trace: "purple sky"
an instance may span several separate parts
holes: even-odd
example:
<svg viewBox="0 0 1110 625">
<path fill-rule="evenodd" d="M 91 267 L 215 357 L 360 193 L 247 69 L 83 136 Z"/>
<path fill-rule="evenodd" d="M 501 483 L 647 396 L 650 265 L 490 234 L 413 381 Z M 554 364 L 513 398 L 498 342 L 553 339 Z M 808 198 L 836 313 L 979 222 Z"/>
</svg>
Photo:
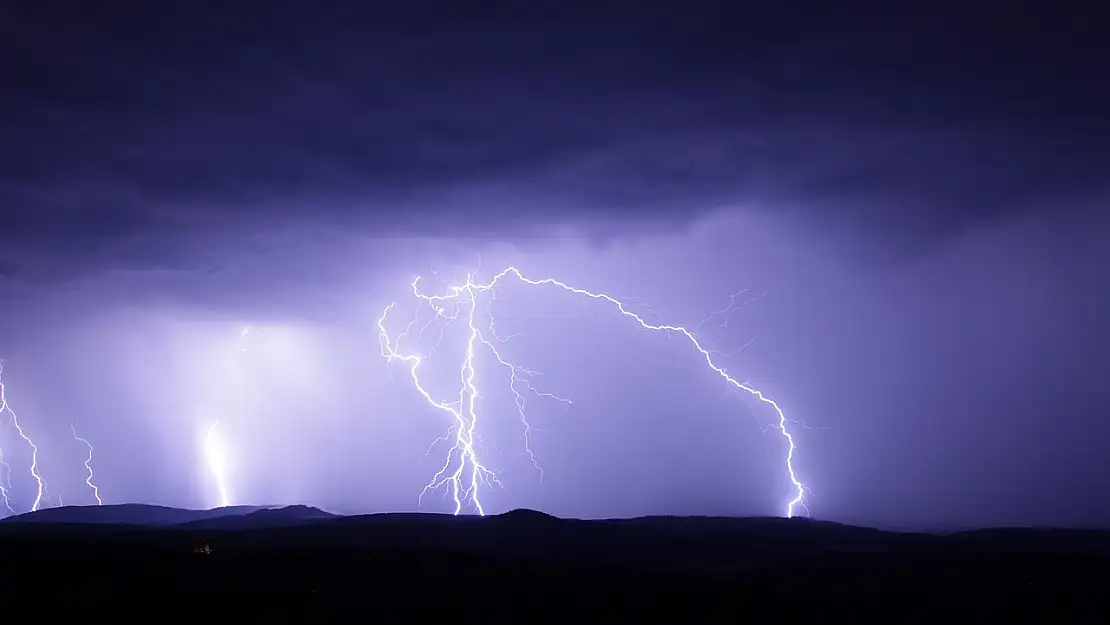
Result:
<svg viewBox="0 0 1110 625">
<path fill-rule="evenodd" d="M 481 257 L 483 280 L 510 263 L 529 274 L 652 304 L 654 321 L 692 326 L 744 287 L 767 296 L 734 313 L 710 346 L 725 352 L 756 340 L 719 363 L 815 429 L 797 431 L 796 471 L 812 491 L 806 503 L 819 518 L 895 527 L 958 527 L 989 524 L 1110 525 L 1110 394 L 1101 376 L 1110 357 L 1108 319 L 1110 94 L 1098 76 L 1110 57 L 1089 16 L 1072 14 L 835 15 L 818 4 L 738 9 L 736 3 L 685 2 L 683 11 L 645 10 L 633 3 L 456 12 L 426 2 L 383 13 L 340 8 L 347 3 L 289 2 L 254 13 L 201 2 L 156 10 L 144 3 L 33 2 L 0 7 L 0 138 L 0 349 L 9 401 L 40 450 L 39 464 L 55 499 L 87 504 L 83 446 L 71 437 L 70 422 L 95 446 L 94 468 L 103 499 L 198 507 L 219 503 L 201 450 L 205 428 L 219 418 L 230 464 L 228 484 L 234 503 L 304 502 L 343 512 L 414 510 L 445 449 L 424 452 L 450 423 L 417 395 L 403 365 L 388 365 L 380 354 L 376 320 L 396 300 L 395 332 L 413 311 L 410 283 L 418 275 L 464 278 Z M 607 306 L 509 282 L 494 305 L 499 332 L 524 334 L 503 347 L 506 358 L 544 373 L 537 384 L 575 403 L 531 401 L 532 443 L 544 479 L 529 464 L 503 370 L 481 362 L 483 457 L 506 487 L 482 492 L 487 511 L 524 507 L 581 517 L 657 514 L 780 514 L 791 495 L 781 435 L 760 429 L 774 414 L 721 382 L 686 343 L 641 331 Z M 34 498 L 27 447 L 5 421 L 0 437 L 20 512 Z M 461 326 L 426 365 L 429 390 L 456 394 Z M 451 511 L 450 502 L 431 495 L 421 510 Z"/>
</svg>

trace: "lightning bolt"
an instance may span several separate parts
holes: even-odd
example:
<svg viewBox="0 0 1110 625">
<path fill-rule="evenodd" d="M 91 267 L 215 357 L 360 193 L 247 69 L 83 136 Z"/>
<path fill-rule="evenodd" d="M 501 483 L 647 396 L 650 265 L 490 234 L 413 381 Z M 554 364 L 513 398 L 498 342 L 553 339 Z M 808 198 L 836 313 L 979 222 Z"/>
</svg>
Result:
<svg viewBox="0 0 1110 625">
<path fill-rule="evenodd" d="M 0 359 L 0 414 L 7 412 L 10 416 L 11 422 L 20 437 L 28 444 L 32 452 L 31 459 L 30 472 L 36 483 L 37 487 L 36 495 L 30 511 L 37 511 L 43 499 L 46 485 L 44 480 L 38 471 L 37 459 L 38 449 L 31 438 L 26 435 L 19 422 L 17 414 L 13 411 L 7 401 L 6 391 L 3 381 L 3 361 Z M 8 510 L 15 513 L 10 504 L 9 494 L 10 480 L 6 485 L 0 485 L 0 489 L 3 493 L 2 497 Z M 4 461 L 3 466 L 8 475 L 10 475 L 10 466 Z"/>
<path fill-rule="evenodd" d="M 208 428 L 203 445 L 203 451 L 209 468 L 215 480 L 220 500 L 220 507 L 231 506 L 228 487 L 226 455 L 226 450 L 224 446 L 219 440 L 216 432 L 220 424 L 219 419 Z M 247 338 L 254 328 L 248 324 L 239 329 L 237 341 L 233 345 L 235 351 L 241 353 L 247 352 Z"/>
<path fill-rule="evenodd" d="M 88 454 L 84 463 L 87 472 L 87 476 L 85 482 L 92 491 L 98 505 L 104 505 L 99 494 L 99 489 L 93 482 L 94 474 L 91 465 L 93 457 L 93 448 L 90 442 L 86 439 L 79 436 L 75 428 L 75 424 L 71 421 L 71 431 L 74 438 L 78 441 L 83 443 L 88 449 Z M 61 493 L 59 493 L 59 505 L 61 505 Z"/>
<path fill-rule="evenodd" d="M 11 469 L 10 465 L 4 460 L 2 448 L 0 451 L 0 468 L 4 472 L 0 479 L 0 498 L 2 498 L 4 505 L 10 514 L 16 514 L 12 506 L 9 494 L 12 487 L 10 479 Z"/>
<path fill-rule="evenodd" d="M 535 458 L 528 446 L 528 434 L 531 430 L 524 411 L 524 397 L 520 389 L 569 404 L 568 400 L 552 394 L 539 392 L 527 381 L 536 375 L 505 360 L 485 332 L 496 341 L 505 342 L 493 331 L 493 317 L 484 331 L 476 322 L 479 295 L 489 292 L 492 300 L 496 295 L 496 287 L 502 280 L 512 277 L 526 285 L 554 287 L 590 300 L 604 302 L 645 329 L 684 339 L 703 357 L 707 367 L 733 388 L 743 391 L 774 410 L 778 421 L 773 427 L 780 431 L 787 445 L 785 467 L 795 493 L 785 507 L 786 517 L 793 517 L 800 511 L 808 512 L 804 499 L 806 487 L 798 478 L 793 465 L 796 445 L 788 425 L 805 425 L 800 422 L 788 419 L 779 404 L 749 384 L 736 380 L 714 361 L 714 351 L 703 346 L 696 333 L 681 326 L 649 323 L 613 296 L 574 287 L 553 278 L 531 279 L 514 267 L 507 267 L 486 283 L 475 282 L 471 273 L 462 285 L 449 285 L 444 295 L 428 295 L 419 290 L 420 277 L 411 283 L 413 295 L 418 301 L 417 319 L 410 322 L 404 331 L 392 338 L 386 328 L 386 321 L 396 302 L 387 305 L 377 323 L 382 354 L 388 362 L 402 361 L 410 365 L 411 378 L 416 389 L 431 407 L 450 414 L 454 422 L 444 440 L 455 439 L 443 466 L 422 491 L 421 498 L 428 492 L 447 487 L 453 499 L 457 516 L 466 504 L 482 516 L 485 512 L 479 495 L 480 485 L 501 485 L 496 473 L 481 462 L 475 448 L 478 419 L 476 400 L 480 396 L 475 380 L 474 358 L 479 344 L 491 350 L 496 360 L 509 371 L 509 385 L 516 398 L 518 412 L 525 429 L 525 448 L 536 467 Z M 457 398 L 449 401 L 437 399 L 423 386 L 418 372 L 426 356 L 400 352 L 400 344 L 417 322 L 420 307 L 425 304 L 431 307 L 436 315 L 424 328 L 439 319 L 447 319 L 446 324 L 463 317 L 467 322 L 468 338 L 460 369 L 460 390 Z M 714 318 L 732 309 L 741 293 L 732 295 L 730 308 L 709 316 Z"/>
<path fill-rule="evenodd" d="M 225 473 L 226 467 L 222 448 L 214 437 L 215 432 L 219 425 L 217 420 L 208 430 L 204 442 L 205 453 L 209 467 L 214 477 L 219 495 L 221 508 L 231 505 L 226 484 Z"/>
</svg>

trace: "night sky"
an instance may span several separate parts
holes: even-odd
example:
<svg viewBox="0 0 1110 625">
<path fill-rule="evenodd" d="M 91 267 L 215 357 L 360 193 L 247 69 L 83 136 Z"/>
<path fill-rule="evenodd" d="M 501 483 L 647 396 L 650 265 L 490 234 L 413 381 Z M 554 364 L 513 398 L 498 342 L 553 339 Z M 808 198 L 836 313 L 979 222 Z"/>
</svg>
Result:
<svg viewBox="0 0 1110 625">
<path fill-rule="evenodd" d="M 6 2 L 0 9 L 0 346 L 8 403 L 35 444 L 51 505 L 94 503 L 70 424 L 94 446 L 95 481 L 105 501 L 207 507 L 220 504 L 202 447 L 206 428 L 219 421 L 232 503 L 308 503 L 339 512 L 452 511 L 442 492 L 416 499 L 443 462 L 445 447 L 426 449 L 451 426 L 449 416 L 424 404 L 405 365 L 382 358 L 376 321 L 396 301 L 391 330 L 399 333 L 417 309 L 410 284 L 421 274 L 429 291 L 474 272 L 484 281 L 505 266 L 632 300 L 648 321 L 692 327 L 743 288 L 756 296 L 705 342 L 729 373 L 763 391 L 811 429 L 796 428 L 795 467 L 814 517 L 883 527 L 948 528 L 989 525 L 1110 525 L 1110 330 L 1110 159 L 1110 53 L 1099 18 L 1053 2 L 943 13 L 938 3 L 874 3 L 885 10 L 837 13 L 825 3 L 587 3 L 366 3 L 314 2 Z M 779 515 L 792 496 L 782 435 L 772 428 L 774 413 L 714 375 L 687 342 L 639 329 L 610 306 L 509 280 L 492 305 L 506 358 L 541 373 L 535 384 L 574 403 L 528 399 L 537 472 L 527 457 L 505 370 L 486 355 L 477 366 L 483 457 L 505 486 L 481 491 L 487 513 L 525 507 L 577 518 L 671 514 Z M 24 512 L 35 498 L 29 449 L 6 419 L 0 429 L 14 510 Z M 443 397 L 457 395 L 465 326 L 455 325 L 426 367 L 426 387 Z"/>
</svg>

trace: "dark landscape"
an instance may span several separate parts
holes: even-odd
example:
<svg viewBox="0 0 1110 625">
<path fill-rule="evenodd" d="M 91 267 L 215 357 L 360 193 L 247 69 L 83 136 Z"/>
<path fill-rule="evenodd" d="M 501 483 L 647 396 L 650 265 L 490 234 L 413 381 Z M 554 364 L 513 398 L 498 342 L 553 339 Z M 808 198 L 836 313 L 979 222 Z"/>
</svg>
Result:
<svg viewBox="0 0 1110 625">
<path fill-rule="evenodd" d="M 472 595 L 487 615 L 513 608 L 536 608 L 529 620 L 552 616 L 561 609 L 615 609 L 626 615 L 679 605 L 685 612 L 727 608 L 765 615 L 881 614 L 886 608 L 966 617 L 970 609 L 1027 616 L 1032 608 L 1047 617 L 1095 608 L 1110 581 L 1110 532 L 1089 530 L 999 529 L 940 534 L 896 533 L 805 519 L 684 517 L 655 517 L 594 521 L 562 519 L 526 509 L 484 517 L 417 514 L 334 515 L 306 506 L 240 506 L 201 511 L 134 504 L 97 507 L 64 507 L 12 517 L 0 523 L 8 591 L 29 592 L 39 587 L 138 592 L 217 595 L 285 592 L 314 593 L 385 608 L 452 606 Z M 45 570 L 49 561 L 49 575 L 13 576 L 13 570 Z"/>
</svg>

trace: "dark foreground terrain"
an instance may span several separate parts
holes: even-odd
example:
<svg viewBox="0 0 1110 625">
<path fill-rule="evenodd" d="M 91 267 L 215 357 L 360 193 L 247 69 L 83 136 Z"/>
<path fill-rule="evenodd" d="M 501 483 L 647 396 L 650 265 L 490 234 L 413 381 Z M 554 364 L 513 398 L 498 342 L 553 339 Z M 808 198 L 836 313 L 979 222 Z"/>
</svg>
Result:
<svg viewBox="0 0 1110 625">
<path fill-rule="evenodd" d="M 241 507 L 202 511 L 131 505 L 46 510 L 0 522 L 0 548 L 5 596 L 70 596 L 96 593 L 102 599 L 151 597 L 171 593 L 191 596 L 197 602 L 249 603 L 256 612 L 283 609 L 299 594 L 324 598 L 331 607 L 359 608 L 359 614 L 416 618 L 447 609 L 475 620 L 556 621 L 646 617 L 669 621 L 720 612 L 719 618 L 773 621 L 839 615 L 901 621 L 925 615 L 965 621 L 974 613 L 998 619 L 1104 622 L 1110 591 L 1110 532 L 1066 530 L 988 530 L 944 535 L 891 533 L 802 519 L 657 517 L 606 521 L 563 520 L 527 510 L 483 518 L 404 514 L 339 517 L 306 507 Z"/>
</svg>

